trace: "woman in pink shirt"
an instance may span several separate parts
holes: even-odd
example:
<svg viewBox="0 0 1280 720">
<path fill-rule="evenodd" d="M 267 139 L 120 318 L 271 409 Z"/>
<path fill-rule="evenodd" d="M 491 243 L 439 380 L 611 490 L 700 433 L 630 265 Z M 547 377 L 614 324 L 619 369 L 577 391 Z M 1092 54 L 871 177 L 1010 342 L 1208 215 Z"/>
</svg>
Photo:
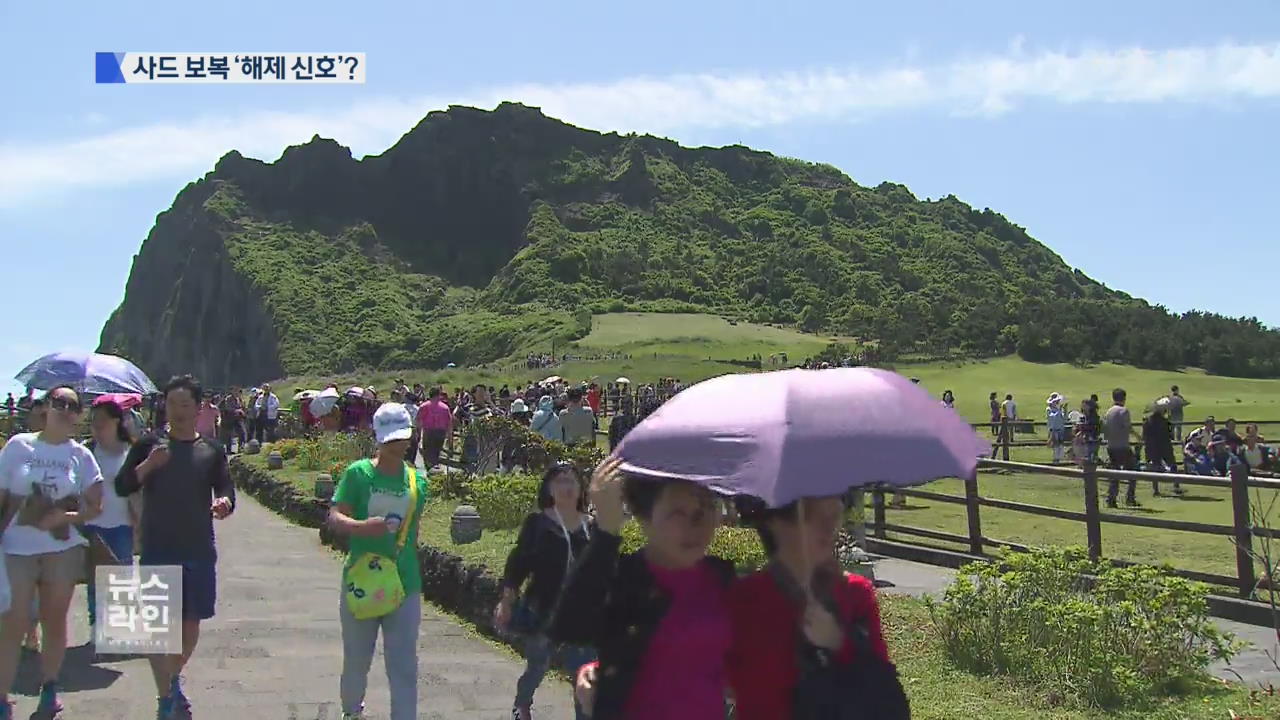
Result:
<svg viewBox="0 0 1280 720">
<path fill-rule="evenodd" d="M 726 658 L 732 641 L 726 594 L 735 574 L 731 562 L 705 555 L 720 518 L 719 503 L 707 488 L 683 482 L 662 482 L 617 476 L 618 461 L 610 459 L 597 470 L 591 497 L 597 509 L 598 528 L 564 589 L 548 633 L 554 641 L 597 647 L 599 662 L 594 671 L 593 720 L 722 720 L 725 714 Z M 646 537 L 646 545 L 636 553 L 620 555 L 623 496 Z"/>
<path fill-rule="evenodd" d="M 220 412 L 212 394 L 207 394 L 197 413 L 196 424 L 196 432 L 201 436 L 217 442 L 219 436 L 218 431 Z"/>
<path fill-rule="evenodd" d="M 452 411 L 444 401 L 442 389 L 434 386 L 430 391 L 428 401 L 418 409 L 418 424 L 422 434 L 422 450 L 425 466 L 429 469 L 437 465 L 453 422 Z"/>
</svg>

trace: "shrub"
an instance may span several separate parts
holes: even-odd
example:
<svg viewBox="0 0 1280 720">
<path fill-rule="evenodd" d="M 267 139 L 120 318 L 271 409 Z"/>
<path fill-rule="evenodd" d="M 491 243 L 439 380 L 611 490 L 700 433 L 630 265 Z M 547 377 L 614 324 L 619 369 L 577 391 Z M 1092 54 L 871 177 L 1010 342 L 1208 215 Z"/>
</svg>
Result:
<svg viewBox="0 0 1280 720">
<path fill-rule="evenodd" d="M 311 439 L 299 440 L 297 456 L 299 469 L 313 471 L 330 469 L 335 463 L 342 462 L 344 466 L 358 459 L 372 456 L 373 450 L 372 438 L 363 433 L 356 434 L 340 433 Z"/>
<path fill-rule="evenodd" d="M 536 508 L 536 501 L 540 478 L 531 475 L 515 474 L 501 475 L 493 474 L 471 480 L 468 484 L 472 503 L 476 508 L 484 527 L 492 529 L 506 529 L 519 528 L 526 516 Z"/>
<path fill-rule="evenodd" d="M 1167 574 L 1158 568 L 1093 565 L 1076 549 L 1012 553 L 996 562 L 969 564 L 948 589 L 942 601 L 926 600 L 936 630 L 951 661 L 960 668 L 977 674 L 1003 674 L 1042 685 L 1086 704 L 1113 707 L 1175 692 L 1206 679 L 1205 669 L 1213 660 L 1229 660 L 1237 648 L 1231 637 L 1217 629 L 1207 617 L 1207 586 Z M 1092 581 L 1082 577 L 1083 573 L 1097 577 Z"/>
<path fill-rule="evenodd" d="M 286 460 L 292 460 L 297 458 L 302 449 L 306 441 L 294 438 L 286 438 L 271 444 L 271 448 L 280 453 L 282 458 Z"/>
<path fill-rule="evenodd" d="M 767 559 L 757 533 L 753 529 L 722 526 L 717 529 L 708 550 L 708 554 L 734 562 L 739 572 L 749 572 L 757 570 L 764 565 Z M 629 521 L 622 527 L 622 552 L 629 553 L 639 550 L 646 542 L 638 522 Z"/>
<path fill-rule="evenodd" d="M 470 499 L 470 492 L 468 480 L 468 476 L 460 472 L 448 472 L 446 473 L 430 473 L 427 478 L 430 497 L 447 499 L 466 500 Z"/>
</svg>

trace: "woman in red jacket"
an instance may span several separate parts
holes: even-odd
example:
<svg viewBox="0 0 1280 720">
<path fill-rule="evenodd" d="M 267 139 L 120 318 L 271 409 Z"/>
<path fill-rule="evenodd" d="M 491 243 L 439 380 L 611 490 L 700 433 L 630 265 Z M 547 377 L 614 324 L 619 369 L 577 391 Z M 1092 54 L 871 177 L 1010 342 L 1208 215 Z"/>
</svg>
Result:
<svg viewBox="0 0 1280 720">
<path fill-rule="evenodd" d="M 855 651 L 849 629 L 866 630 L 863 645 L 883 667 L 890 663 L 873 584 L 861 576 L 843 573 L 835 557 L 835 546 L 846 506 L 840 497 L 807 498 L 779 509 L 749 511 L 746 515 L 757 528 L 770 561 L 765 568 L 736 582 L 729 591 L 728 605 L 733 631 L 733 642 L 727 660 L 727 672 L 735 700 L 737 720 L 792 720 L 797 685 L 801 680 L 801 654 L 817 654 L 840 666 L 853 662 Z"/>
</svg>

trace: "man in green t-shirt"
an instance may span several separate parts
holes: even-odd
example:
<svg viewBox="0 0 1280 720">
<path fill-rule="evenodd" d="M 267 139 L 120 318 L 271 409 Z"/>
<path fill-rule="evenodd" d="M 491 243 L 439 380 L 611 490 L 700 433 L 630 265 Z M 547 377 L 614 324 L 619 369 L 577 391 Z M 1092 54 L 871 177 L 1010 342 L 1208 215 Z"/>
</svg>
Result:
<svg viewBox="0 0 1280 720">
<path fill-rule="evenodd" d="M 348 609 L 345 590 L 340 607 L 344 659 L 340 687 L 343 718 L 362 717 L 367 676 L 380 628 L 382 632 L 390 692 L 390 720 L 414 720 L 417 716 L 417 641 L 421 615 L 421 589 L 417 551 L 418 526 L 427 495 L 427 482 L 404 462 L 412 435 L 412 422 L 403 403 L 385 403 L 374 414 L 373 425 L 378 446 L 373 459 L 359 460 L 345 470 L 335 490 L 329 521 L 333 529 L 350 537 L 346 567 L 368 552 L 394 558 L 406 596 L 398 608 L 388 614 L 373 619 L 356 619 Z M 397 546 L 402 523 L 409 523 L 403 546 Z M 409 482 L 413 482 L 417 491 L 411 494 Z M 417 496 L 411 509 L 410 496 Z"/>
</svg>

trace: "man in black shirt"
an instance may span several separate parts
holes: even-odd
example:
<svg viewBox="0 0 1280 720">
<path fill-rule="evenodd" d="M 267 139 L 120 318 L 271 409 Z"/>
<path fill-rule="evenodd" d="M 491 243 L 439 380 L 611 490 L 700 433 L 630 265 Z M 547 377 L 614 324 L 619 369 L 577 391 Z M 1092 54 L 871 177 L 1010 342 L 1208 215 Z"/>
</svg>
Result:
<svg viewBox="0 0 1280 720">
<path fill-rule="evenodd" d="M 125 498 L 141 490 L 144 500 L 141 522 L 142 548 L 140 566 L 172 565 L 182 567 L 182 655 L 151 655 L 151 664 L 158 691 L 158 717 L 189 716 L 190 705 L 181 688 L 180 675 L 196 647 L 201 620 L 213 617 L 216 603 L 216 555 L 213 520 L 228 517 L 235 508 L 235 494 L 224 450 L 216 440 L 199 436 L 194 427 L 201 394 L 200 386 L 189 376 L 173 378 L 163 391 L 170 429 L 166 439 L 149 436 L 133 446 L 116 478 L 117 493 Z"/>
</svg>

